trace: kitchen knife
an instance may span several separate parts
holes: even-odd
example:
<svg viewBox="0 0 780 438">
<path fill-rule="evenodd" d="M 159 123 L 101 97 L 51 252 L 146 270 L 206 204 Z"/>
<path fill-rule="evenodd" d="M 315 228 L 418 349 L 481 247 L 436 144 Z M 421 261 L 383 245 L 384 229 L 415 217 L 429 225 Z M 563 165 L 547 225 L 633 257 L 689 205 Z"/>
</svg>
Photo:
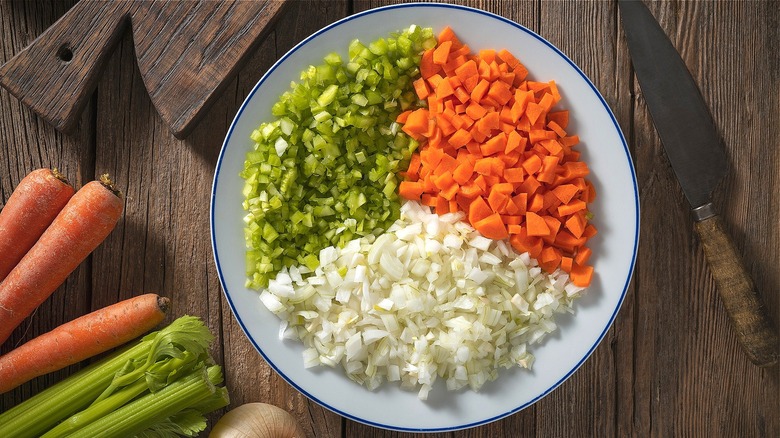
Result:
<svg viewBox="0 0 780 438">
<path fill-rule="evenodd" d="M 710 193 L 726 173 L 726 159 L 724 149 L 713 120 L 695 82 L 682 59 L 658 23 L 644 4 L 640 1 L 618 0 L 619 8 L 634 69 L 652 119 L 674 171 L 693 212 L 696 230 L 725 308 L 730 316 L 741 344 L 752 362 L 761 367 L 774 365 L 778 360 L 778 336 L 757 293 L 755 286 L 710 199 Z"/>
</svg>

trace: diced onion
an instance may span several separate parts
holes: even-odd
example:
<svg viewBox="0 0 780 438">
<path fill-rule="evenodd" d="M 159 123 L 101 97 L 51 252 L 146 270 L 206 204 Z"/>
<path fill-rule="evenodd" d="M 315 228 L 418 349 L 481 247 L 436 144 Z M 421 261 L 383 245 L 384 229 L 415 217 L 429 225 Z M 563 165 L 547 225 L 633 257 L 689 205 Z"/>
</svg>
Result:
<svg viewBox="0 0 780 438">
<path fill-rule="evenodd" d="M 485 238 L 464 222 L 462 213 L 439 216 L 418 203 L 409 201 L 402 206 L 400 218 L 383 234 L 376 238 L 369 236 L 351 241 L 342 248 L 329 247 L 320 251 L 320 265 L 311 276 L 303 276 L 306 267 L 284 268 L 260 295 L 261 302 L 281 319 L 280 338 L 297 336 L 307 348 L 303 353 L 304 367 L 340 365 L 351 379 L 373 390 L 385 381 L 400 382 L 401 388 L 417 389 L 419 398 L 426 399 L 437 379 L 445 379 L 447 389 L 456 390 L 468 386 L 475 391 L 498 377 L 498 369 L 514 367 L 531 368 L 534 358 L 527 348 L 557 328 L 552 318 L 555 313 L 572 312 L 572 302 L 583 290 L 571 284 L 565 272 L 545 273 L 528 254 L 515 254 L 506 243 Z"/>
</svg>

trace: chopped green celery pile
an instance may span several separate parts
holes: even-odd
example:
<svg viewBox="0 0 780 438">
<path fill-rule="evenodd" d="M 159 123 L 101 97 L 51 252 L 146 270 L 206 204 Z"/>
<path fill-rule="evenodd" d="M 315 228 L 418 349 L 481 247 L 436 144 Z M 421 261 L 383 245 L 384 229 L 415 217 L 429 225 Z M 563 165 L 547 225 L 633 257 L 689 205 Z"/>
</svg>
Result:
<svg viewBox="0 0 780 438">
<path fill-rule="evenodd" d="M 24 402 L 0 414 L 0 429 L 5 437 L 113 437 L 162 437 L 195 436 L 206 428 L 205 414 L 228 405 L 229 401 L 227 390 L 219 385 L 223 381 L 221 367 L 214 365 L 207 349 L 213 337 L 201 319 L 185 315 L 159 331 L 149 334 L 133 345 L 50 387 Z"/>
<path fill-rule="evenodd" d="M 349 62 L 344 62 L 336 52 L 325 56 L 323 65 L 309 67 L 272 108 L 275 120 L 260 125 L 251 135 L 255 147 L 247 155 L 241 175 L 244 180 L 245 235 L 247 248 L 247 287 L 262 288 L 285 266 L 299 265 L 314 270 L 319 264 L 319 250 L 332 245 L 342 246 L 350 240 L 370 234 L 381 234 L 400 216 L 397 173 L 405 168 L 418 143 L 402 132 L 395 120 L 400 113 L 418 103 L 412 82 L 419 76 L 419 63 L 422 51 L 435 45 L 432 28 L 411 27 L 399 33 L 377 40 L 366 46 L 356 39 L 349 44 Z"/>
</svg>

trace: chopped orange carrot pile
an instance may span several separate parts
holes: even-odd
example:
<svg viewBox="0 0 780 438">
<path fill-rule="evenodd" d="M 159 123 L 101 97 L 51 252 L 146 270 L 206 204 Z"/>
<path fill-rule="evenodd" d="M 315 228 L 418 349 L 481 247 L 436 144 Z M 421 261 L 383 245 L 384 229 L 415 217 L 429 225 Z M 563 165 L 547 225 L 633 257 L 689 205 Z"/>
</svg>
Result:
<svg viewBox="0 0 780 438">
<path fill-rule="evenodd" d="M 554 111 L 553 107 L 561 98 L 555 82 L 538 82 L 527 80 L 528 70 L 507 50 L 482 50 L 476 55 L 447 27 L 440 33 L 437 46 L 424 52 L 420 65 L 421 77 L 414 84 L 419 99 L 427 101 L 427 107 L 404 112 L 397 118 L 404 132 L 422 143 L 419 154 L 414 156 L 399 188 L 399 195 L 435 208 L 437 214 L 464 211 L 470 224 L 484 236 L 495 239 L 508 238 L 514 249 L 521 253 L 528 252 L 548 273 L 560 268 L 568 273 L 574 285 L 585 287 L 591 283 L 593 268 L 586 264 L 591 252 L 584 243 L 596 234 L 596 229 L 589 221 L 588 205 L 595 197 L 594 186 L 586 179 L 589 169 L 575 149 L 578 137 L 567 132 L 568 111 Z"/>
</svg>

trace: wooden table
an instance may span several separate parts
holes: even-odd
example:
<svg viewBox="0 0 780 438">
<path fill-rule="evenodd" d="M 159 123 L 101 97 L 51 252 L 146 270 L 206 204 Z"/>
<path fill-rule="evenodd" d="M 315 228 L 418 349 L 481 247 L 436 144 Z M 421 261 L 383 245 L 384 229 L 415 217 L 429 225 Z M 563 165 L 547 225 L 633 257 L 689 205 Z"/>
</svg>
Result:
<svg viewBox="0 0 780 438">
<path fill-rule="evenodd" d="M 641 242 L 632 283 L 616 321 L 590 359 L 569 380 L 535 405 L 498 422 L 445 436 L 719 436 L 780 436 L 780 368 L 760 369 L 752 365 L 740 349 L 709 272 L 682 193 L 655 132 L 631 67 L 616 3 L 475 0 L 462 2 L 502 15 L 532 29 L 560 48 L 589 76 L 613 110 L 628 141 L 635 163 L 641 199 Z M 220 288 L 210 246 L 208 213 L 212 177 L 221 143 L 236 110 L 253 85 L 276 59 L 305 37 L 335 20 L 384 3 L 382 1 L 295 2 L 192 134 L 182 142 L 171 135 L 151 105 L 136 68 L 129 32 L 113 56 L 75 132 L 66 136 L 54 130 L 4 90 L 0 90 L 0 203 L 5 201 L 23 176 L 37 167 L 58 167 L 77 187 L 108 171 L 126 196 L 125 215 L 111 235 L 2 347 L 2 352 L 89 311 L 144 292 L 155 292 L 171 297 L 175 316 L 190 314 L 202 317 L 218 339 L 211 352 L 224 367 L 234 406 L 253 401 L 273 403 L 290 411 L 313 437 L 398 436 L 347 420 L 309 401 L 275 374 L 253 349 L 232 316 Z M 729 159 L 729 174 L 712 194 L 776 324 L 780 321 L 780 118 L 780 12 L 773 2 L 657 1 L 648 3 L 692 71 L 719 127 Z M 75 1 L 0 1 L 0 63 L 10 59 L 63 14 Z M 0 412 L 86 365 L 82 363 L 37 379 L 0 397 Z"/>
</svg>

